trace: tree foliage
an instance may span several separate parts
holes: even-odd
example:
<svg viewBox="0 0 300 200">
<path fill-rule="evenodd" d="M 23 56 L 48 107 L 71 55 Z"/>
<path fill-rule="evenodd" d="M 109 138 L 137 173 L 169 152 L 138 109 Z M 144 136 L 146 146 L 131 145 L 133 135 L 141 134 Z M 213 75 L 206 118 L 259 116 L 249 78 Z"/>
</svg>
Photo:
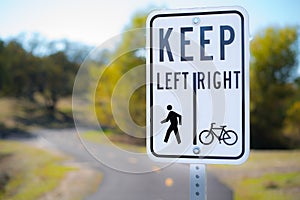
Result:
<svg viewBox="0 0 300 200">
<path fill-rule="evenodd" d="M 58 52 L 42 59 L 42 63 L 41 68 L 42 66 L 41 74 L 40 78 L 44 78 L 40 82 L 40 86 L 39 91 L 42 95 L 45 101 L 45 104 L 48 109 L 53 110 L 55 109 L 58 100 L 61 98 L 72 94 L 73 83 L 74 83 L 76 72 L 79 66 L 75 63 L 70 62 L 64 52 Z"/>
<path fill-rule="evenodd" d="M 293 79 L 295 78 L 297 62 L 297 29 L 292 27 L 288 27 L 286 28 L 269 28 L 255 37 L 251 44 L 251 66 L 250 70 L 251 90 L 251 143 L 253 148 L 286 148 L 288 143 L 285 138 L 283 132 L 284 121 L 286 116 L 286 111 L 289 105 L 291 99 L 295 93 L 293 85 Z"/>
</svg>

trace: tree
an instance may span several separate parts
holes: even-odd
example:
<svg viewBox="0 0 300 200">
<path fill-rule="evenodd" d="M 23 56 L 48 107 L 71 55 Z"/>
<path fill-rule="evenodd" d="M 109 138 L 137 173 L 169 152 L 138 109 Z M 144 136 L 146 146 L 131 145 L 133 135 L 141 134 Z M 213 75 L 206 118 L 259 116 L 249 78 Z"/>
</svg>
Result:
<svg viewBox="0 0 300 200">
<path fill-rule="evenodd" d="M 39 70 L 39 80 L 36 82 L 39 87 L 39 91 L 45 101 L 45 105 L 47 109 L 51 111 L 55 111 L 57 102 L 61 98 L 72 94 L 73 83 L 74 83 L 76 73 L 79 67 L 78 64 L 70 62 L 64 52 L 58 52 L 49 56 L 42 58 L 41 67 L 40 65 L 41 70 Z"/>
<path fill-rule="evenodd" d="M 251 53 L 250 82 L 251 118 L 251 144 L 253 148 L 285 148 L 287 143 L 286 142 L 283 133 L 283 126 L 289 99 L 293 94 L 293 87 L 291 82 L 295 73 L 297 60 L 297 29 L 293 27 L 281 28 L 283 29 L 269 28 L 255 37 L 251 44 Z"/>
</svg>

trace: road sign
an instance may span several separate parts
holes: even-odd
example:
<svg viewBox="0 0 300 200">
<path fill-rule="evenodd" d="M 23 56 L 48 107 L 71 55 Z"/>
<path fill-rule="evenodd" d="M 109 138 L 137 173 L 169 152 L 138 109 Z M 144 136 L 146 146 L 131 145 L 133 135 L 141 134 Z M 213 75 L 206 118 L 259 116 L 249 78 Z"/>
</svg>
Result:
<svg viewBox="0 0 300 200">
<path fill-rule="evenodd" d="M 165 10 L 152 12 L 147 18 L 147 67 L 146 71 L 147 83 L 147 151 L 149 156 L 156 161 L 213 164 L 238 164 L 243 162 L 247 159 L 249 151 L 249 50 L 248 15 L 242 7 L 220 7 L 218 8 L 184 9 L 176 10 Z"/>
</svg>

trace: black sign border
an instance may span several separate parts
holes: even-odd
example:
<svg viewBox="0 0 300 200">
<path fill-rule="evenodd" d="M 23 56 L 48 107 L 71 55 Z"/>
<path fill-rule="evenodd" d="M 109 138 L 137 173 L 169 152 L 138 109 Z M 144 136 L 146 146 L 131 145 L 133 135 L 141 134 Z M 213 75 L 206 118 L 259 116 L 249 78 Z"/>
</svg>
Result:
<svg viewBox="0 0 300 200">
<path fill-rule="evenodd" d="M 225 10 L 221 11 L 214 11 L 200 12 L 178 13 L 174 13 L 158 14 L 153 16 L 150 20 L 150 150 L 152 154 L 156 157 L 161 158 L 178 158 L 191 159 L 220 160 L 239 160 L 244 156 L 245 152 L 245 135 L 246 131 L 245 110 L 245 64 L 246 66 L 245 59 L 245 24 L 244 15 L 240 11 L 236 10 Z M 190 155 L 162 155 L 155 153 L 153 145 L 154 141 L 153 132 L 153 92 L 153 24 L 155 19 L 163 17 L 173 17 L 198 15 L 216 15 L 218 14 L 236 14 L 240 16 L 241 22 L 241 34 L 242 42 L 241 46 L 242 53 L 241 51 L 242 59 L 241 57 L 242 63 L 241 69 L 242 75 L 242 132 L 242 150 L 239 156 L 200 156 L 194 155 L 196 156 Z"/>
</svg>

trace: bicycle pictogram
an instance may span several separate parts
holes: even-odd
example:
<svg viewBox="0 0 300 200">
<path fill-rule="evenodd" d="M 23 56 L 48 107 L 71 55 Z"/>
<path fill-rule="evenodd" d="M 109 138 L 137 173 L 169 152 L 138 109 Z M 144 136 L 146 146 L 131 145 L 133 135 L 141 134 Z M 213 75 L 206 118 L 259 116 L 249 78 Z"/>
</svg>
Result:
<svg viewBox="0 0 300 200">
<path fill-rule="evenodd" d="M 211 123 L 211 126 L 209 130 L 203 130 L 199 135 L 199 139 L 202 144 L 207 145 L 211 144 L 214 141 L 215 137 L 216 137 L 221 145 L 221 141 L 222 141 L 227 145 L 233 145 L 237 142 L 238 138 L 237 134 L 232 130 L 225 130 L 226 125 L 223 125 L 219 127 L 215 127 L 213 126 L 217 123 Z M 215 130 L 221 130 L 220 136 L 215 133 Z"/>
</svg>

